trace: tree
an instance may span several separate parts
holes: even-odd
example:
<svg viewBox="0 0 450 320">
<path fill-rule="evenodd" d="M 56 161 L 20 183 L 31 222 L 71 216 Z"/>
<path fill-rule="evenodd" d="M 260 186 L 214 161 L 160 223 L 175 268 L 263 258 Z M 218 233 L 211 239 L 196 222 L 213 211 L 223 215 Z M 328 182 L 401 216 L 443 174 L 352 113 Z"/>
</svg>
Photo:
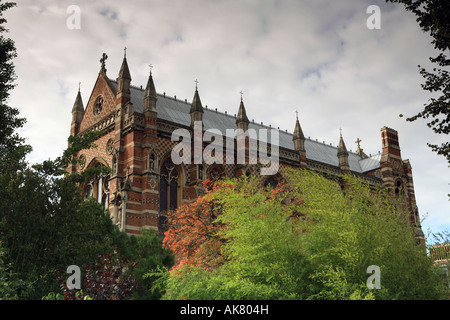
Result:
<svg viewBox="0 0 450 320">
<path fill-rule="evenodd" d="M 100 254 L 112 251 L 112 235 L 115 231 L 111 221 L 105 214 L 102 206 L 94 201 L 84 201 L 79 183 L 105 169 L 101 168 L 86 170 L 81 174 L 66 175 L 64 169 L 67 164 L 77 162 L 76 153 L 80 150 L 93 147 L 93 142 L 100 132 L 92 132 L 80 137 L 69 137 L 69 146 L 62 156 L 54 160 L 48 160 L 30 167 L 24 158 L 31 149 L 14 131 L 26 121 L 18 118 L 18 111 L 3 104 L 0 109 L 0 117 L 6 121 L 0 134 L 0 238 L 6 251 L 5 260 L 9 273 L 29 286 L 22 285 L 15 295 L 20 298 L 39 298 L 57 285 L 53 273 L 58 268 L 63 269 L 72 264 L 83 264 L 93 260 Z M 13 86 L 7 83 L 0 87 L 9 91 Z M 3 73 L 0 77 L 1 81 L 9 81 Z M 12 64 L 7 64 L 6 69 L 12 72 Z M 7 95 L 3 92 L 0 96 L 6 99 Z M 3 3 L 0 8 L 5 8 Z"/>
<path fill-rule="evenodd" d="M 8 106 L 7 102 L 10 92 L 15 86 L 16 74 L 15 75 L 13 60 L 17 55 L 14 41 L 4 36 L 8 31 L 5 26 L 7 21 L 3 16 L 3 12 L 15 6 L 17 4 L 10 2 L 0 3 L 0 124 L 0 173 L 7 171 L 14 171 L 25 166 L 23 159 L 27 153 L 31 152 L 31 147 L 24 144 L 25 140 L 18 135 L 15 131 L 26 123 L 26 118 L 20 118 L 18 109 Z"/>
<path fill-rule="evenodd" d="M 245 179 L 224 180 L 216 183 L 209 193 L 192 205 L 187 205 L 176 212 L 182 217 L 176 220 L 178 225 L 165 235 L 170 236 L 180 230 L 183 234 L 177 242 L 165 242 L 179 252 L 183 252 L 182 247 L 186 246 L 186 251 L 194 254 L 180 255 L 184 264 L 177 264 L 178 268 L 172 270 L 167 285 L 166 299 L 178 299 L 183 298 L 196 299 L 287 299 L 302 297 L 301 289 L 309 281 L 305 275 L 307 262 L 299 250 L 299 243 L 297 232 L 291 232 L 295 225 L 294 213 L 287 204 L 286 194 L 281 186 L 275 190 L 262 189 L 257 180 Z M 210 261 L 219 261 L 212 269 Z M 179 225 L 182 221 L 187 223 L 183 226 Z M 206 250 L 205 245 L 208 249 L 213 246 L 214 250 Z M 210 210 L 201 211 L 205 207 Z M 211 215 L 211 207 L 215 215 Z M 213 239 L 212 243 L 207 239 Z M 208 219 L 202 217 L 207 215 Z"/>
<path fill-rule="evenodd" d="M 132 277 L 133 281 L 127 281 L 120 292 L 114 292 L 112 296 L 122 298 L 131 293 L 128 284 L 136 282 L 143 291 L 151 285 L 153 281 L 143 279 L 141 268 L 151 268 L 161 265 L 170 267 L 170 254 L 155 243 L 156 236 L 144 232 L 147 236 L 137 239 L 126 235 L 115 227 L 102 206 L 93 199 L 85 199 L 79 185 L 95 175 L 108 173 L 109 168 L 101 167 L 85 169 L 82 173 L 68 174 L 64 169 L 70 164 L 75 165 L 80 161 L 76 155 L 81 150 L 96 147 L 94 142 L 103 132 L 85 132 L 82 136 L 69 136 L 68 141 L 69 146 L 60 157 L 30 166 L 25 158 L 32 148 L 24 144 L 25 140 L 17 134 L 16 130 L 25 124 L 25 119 L 19 117 L 19 111 L 6 105 L 10 90 L 14 88 L 15 77 L 13 59 L 17 55 L 13 40 L 4 37 L 6 20 L 2 16 L 3 11 L 15 6 L 14 2 L 0 3 L 0 199 L 0 299 L 39 299 L 50 292 L 57 292 L 60 288 L 54 273 L 58 271 L 61 278 L 69 265 L 84 266 L 93 283 L 108 283 L 114 288 L 114 277 L 105 277 L 95 282 L 93 274 L 87 265 L 94 266 L 97 257 L 113 257 L 113 252 L 119 256 L 107 260 L 112 273 L 116 275 L 123 271 L 121 259 L 115 259 L 122 255 L 127 257 L 126 263 L 129 271 L 135 266 L 136 275 L 124 274 L 124 280 Z M 97 287 L 93 286 L 86 289 L 95 297 L 105 298 L 109 293 L 103 292 L 96 295 L 92 293 Z M 56 296 L 48 294 L 47 298 Z"/>
<path fill-rule="evenodd" d="M 412 226 L 408 221 L 409 212 L 405 211 L 404 206 L 396 203 L 384 189 L 371 187 L 351 176 L 342 177 L 349 187 L 343 192 L 339 183 L 308 170 L 293 170 L 287 174 L 287 183 L 272 190 L 263 189 L 256 180 L 246 178 L 222 182 L 204 196 L 202 201 L 209 201 L 221 205 L 221 211 L 211 223 L 220 225 L 215 236 L 220 238 L 222 245 L 216 251 L 224 263 L 212 269 L 204 265 L 190 261 L 171 271 L 167 283 L 166 299 L 389 299 L 435 299 L 441 297 L 442 291 L 431 260 L 426 254 L 424 247 L 416 243 Z M 377 266 L 381 271 L 381 289 L 368 289 L 367 282 L 370 275 L 367 271 L 369 266 Z M 192 241 L 180 241 L 174 246 L 186 244 L 195 245 Z M 202 254 L 198 251 L 197 259 L 201 262 Z M 188 208 L 179 212 L 188 213 Z"/>
<path fill-rule="evenodd" d="M 387 0 L 385 1 L 400 3 L 404 4 L 405 8 L 415 14 L 417 22 L 424 32 L 429 32 L 433 40 L 431 42 L 436 50 L 440 51 L 438 56 L 428 58 L 431 62 L 437 65 L 431 72 L 427 70 L 419 65 L 420 74 L 425 78 L 425 83 L 421 85 L 423 89 L 430 92 L 437 92 L 441 95 L 436 98 L 430 98 L 429 102 L 425 106 L 424 110 L 411 117 L 407 118 L 407 121 L 416 121 L 418 118 L 431 119 L 427 124 L 435 133 L 447 135 L 450 131 L 450 74 L 448 68 L 450 65 L 450 59 L 448 56 L 448 51 L 450 47 L 450 3 L 446 0 Z M 444 142 L 440 146 L 428 143 L 432 150 L 446 157 L 448 162 L 450 162 L 450 142 Z"/>
<path fill-rule="evenodd" d="M 410 212 L 405 205 L 397 202 L 385 188 L 367 185 L 356 177 L 350 176 L 343 177 L 348 187 L 342 192 L 339 184 L 313 173 L 304 171 L 300 174 L 291 172 L 289 178 L 296 190 L 300 190 L 303 201 L 299 209 L 309 218 L 302 220 L 302 228 L 307 230 L 301 237 L 302 250 L 308 257 L 315 271 L 311 276 L 315 281 L 310 297 L 316 299 L 346 299 L 358 297 L 381 299 L 436 299 L 441 297 L 442 289 L 437 275 L 434 270 L 433 262 L 426 254 L 425 246 L 416 242 L 414 227 L 409 221 Z M 369 290 L 367 286 L 368 270 L 369 266 L 377 266 L 380 270 L 381 289 Z"/>
<path fill-rule="evenodd" d="M 58 278 L 63 288 L 63 294 L 64 300 L 118 300 L 127 299 L 130 297 L 135 286 L 135 282 L 131 274 L 125 271 L 127 270 L 125 259 L 119 258 L 115 255 L 109 254 L 103 254 L 98 257 L 93 264 L 88 264 L 82 267 L 83 279 L 83 287 L 80 289 L 69 289 L 66 282 L 60 274 Z"/>
<path fill-rule="evenodd" d="M 76 163 L 78 151 L 92 146 L 92 142 L 100 133 L 89 133 L 79 137 L 69 137 L 69 146 L 61 157 L 12 172 L 6 171 L 0 178 L 0 205 L 1 209 L 0 239 L 4 242 L 9 253 L 8 258 L 11 263 L 11 269 L 18 278 L 33 284 L 31 291 L 18 293 L 20 298 L 40 298 L 50 292 L 60 292 L 60 286 L 56 280 L 65 278 L 65 270 L 70 265 L 76 265 L 84 268 L 89 284 L 78 297 L 82 297 L 86 294 L 95 299 L 121 299 L 132 295 L 136 298 L 158 298 L 162 292 L 150 292 L 153 280 L 144 278 L 144 274 L 153 268 L 162 267 L 171 267 L 173 263 L 170 251 L 162 248 L 161 242 L 154 231 L 143 230 L 143 235 L 138 238 L 126 235 L 115 226 L 102 205 L 95 198 L 85 199 L 80 184 L 94 175 L 109 173 L 107 168 L 86 169 L 81 173 L 69 174 L 62 169 L 69 163 Z M 107 268 L 98 279 L 95 274 L 103 264 Z M 74 297 L 71 292 L 65 290 L 66 298 Z M 99 257 L 109 257 L 100 263 L 96 262 Z M 55 278 L 55 272 L 60 275 Z"/>
<path fill-rule="evenodd" d="M 29 290 L 30 284 L 18 278 L 12 271 L 11 265 L 4 262 L 8 261 L 6 251 L 2 248 L 2 244 L 0 240 L 0 300 L 14 300 L 19 298 L 19 294 L 24 290 Z"/>
<path fill-rule="evenodd" d="M 186 264 L 197 265 L 207 269 L 213 269 L 223 264 L 223 258 L 220 253 L 220 248 L 222 244 L 222 238 L 217 234 L 222 225 L 216 221 L 217 216 L 222 212 L 222 205 L 213 199 L 206 197 L 199 197 L 196 201 L 180 207 L 175 211 L 169 211 L 167 214 L 168 223 L 170 227 L 166 232 L 163 242 L 166 247 L 170 247 L 176 258 L 176 264 L 173 269 L 177 269 Z M 204 187 L 216 190 L 221 188 L 230 189 L 234 189 L 234 184 L 226 184 L 222 182 L 218 182 L 213 184 L 208 179 L 204 183 Z"/>
<path fill-rule="evenodd" d="M 165 288 L 155 288 L 155 282 L 159 281 L 159 276 L 148 277 L 147 274 L 154 270 L 166 270 L 170 268 L 174 265 L 174 257 L 171 250 L 164 248 L 157 232 L 152 229 L 142 229 L 140 237 L 126 236 L 127 250 L 127 254 L 122 253 L 126 259 L 130 274 L 135 284 L 135 288 L 132 293 L 133 299 L 146 300 L 155 300 L 160 299 L 164 292 Z"/>
<path fill-rule="evenodd" d="M 141 236 L 128 235 L 123 232 L 117 232 L 113 237 L 115 250 L 113 254 L 103 254 L 97 257 L 93 263 L 84 264 L 81 268 L 82 274 L 80 278 L 81 289 L 69 289 L 66 282 L 68 277 L 62 269 L 57 272 L 57 276 L 62 288 L 62 294 L 58 296 L 53 293 L 44 299 L 56 299 L 61 296 L 66 300 L 81 300 L 85 299 L 98 300 L 121 300 L 125 299 L 148 300 L 155 300 L 160 298 L 166 288 L 154 286 L 164 274 L 160 274 L 150 277 L 146 275 L 153 270 L 166 270 L 173 265 L 173 257 L 170 251 L 162 247 L 162 243 L 155 231 L 143 229 Z"/>
<path fill-rule="evenodd" d="M 85 201 L 78 185 L 69 179 L 63 178 L 57 179 L 44 177 L 34 170 L 27 168 L 17 174 L 7 185 L 2 183 L 2 187 L 7 186 L 2 193 L 2 207 L 1 218 L 3 222 L 0 233 L 9 253 L 8 257 L 11 261 L 14 273 L 21 279 L 33 283 L 33 292 L 24 293 L 22 297 L 39 298 L 53 288 L 52 283 L 56 285 L 53 272 L 58 269 L 64 269 L 73 264 L 80 265 L 93 261 L 99 254 L 112 252 L 113 248 L 112 235 L 115 231 L 111 219 L 106 215 L 102 206 L 92 199 Z"/>
</svg>

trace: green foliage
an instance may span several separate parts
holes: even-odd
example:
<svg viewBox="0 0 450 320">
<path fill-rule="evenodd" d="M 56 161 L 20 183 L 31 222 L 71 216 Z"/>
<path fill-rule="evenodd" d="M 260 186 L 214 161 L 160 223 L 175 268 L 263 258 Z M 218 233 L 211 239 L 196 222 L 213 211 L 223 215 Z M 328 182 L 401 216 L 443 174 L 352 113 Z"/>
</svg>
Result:
<svg viewBox="0 0 450 320">
<path fill-rule="evenodd" d="M 30 150 L 29 146 L 24 147 L 24 139 L 18 136 L 15 130 L 23 126 L 26 120 L 18 117 L 19 111 L 15 108 L 10 107 L 6 103 L 11 90 L 15 87 L 16 73 L 15 75 L 13 60 L 17 55 L 14 41 L 4 36 L 8 31 L 4 25 L 7 21 L 3 16 L 3 12 L 15 6 L 15 3 L 7 2 L 4 3 L 0 3 L 0 124 L 0 162 L 5 159 L 5 157 L 14 151 L 18 152 L 18 148 L 20 147 L 20 154 L 23 155 Z"/>
<path fill-rule="evenodd" d="M 161 241 L 157 233 L 152 229 L 142 229 L 142 234 L 138 237 L 136 237 L 135 245 L 131 248 L 130 260 L 134 262 L 134 266 L 131 271 L 133 278 L 136 283 L 136 288 L 133 293 L 133 298 L 141 300 L 153 300 L 160 299 L 166 289 L 161 284 L 161 277 L 164 278 L 165 274 L 163 271 L 173 266 L 174 262 L 174 258 L 170 250 L 162 247 Z M 151 274 L 150 270 L 156 270 L 159 272 Z"/>
<path fill-rule="evenodd" d="M 431 70 L 427 70 L 419 65 L 420 74 L 424 77 L 426 83 L 422 84 L 422 89 L 433 93 L 440 92 L 440 97 L 432 97 L 425 106 L 424 110 L 411 117 L 407 118 L 407 121 L 414 121 L 420 118 L 427 119 L 427 126 L 431 128 L 436 134 L 446 134 L 450 133 L 450 74 L 448 68 L 450 65 L 450 59 L 447 52 L 450 48 L 450 20 L 448 14 L 450 11 L 450 2 L 447 0 L 385 0 L 389 2 L 400 3 L 404 4 L 406 10 L 415 14 L 417 22 L 423 31 L 430 34 L 434 48 L 441 52 L 435 57 L 430 57 L 429 60 L 437 66 Z M 438 145 L 428 143 L 432 150 L 437 153 L 446 157 L 450 164 L 450 144 L 448 141 Z"/>
<path fill-rule="evenodd" d="M 147 295 L 151 295 L 151 297 L 155 296 L 159 299 L 162 297 L 166 290 L 168 280 L 170 276 L 169 272 L 169 268 L 159 265 L 155 268 L 151 269 L 146 269 L 151 271 L 142 274 L 142 279 L 150 281 L 151 283 L 145 294 Z"/>
<path fill-rule="evenodd" d="M 129 237 L 115 227 L 101 205 L 93 199 L 84 200 L 79 185 L 96 175 L 109 173 L 109 169 L 103 167 L 89 168 L 78 174 L 68 174 L 64 169 L 69 165 L 75 165 L 80 161 L 76 156 L 80 150 L 96 147 L 94 142 L 103 132 L 90 131 L 80 136 L 69 136 L 68 147 L 60 157 L 30 166 L 25 160 L 25 156 L 31 151 L 31 147 L 24 144 L 24 140 L 14 131 L 24 125 L 27 120 L 19 117 L 19 111 L 6 105 L 10 90 L 14 88 L 15 75 L 13 61 L 16 56 L 15 42 L 2 36 L 7 31 L 4 25 L 6 21 L 2 16 L 3 11 L 15 6 L 13 2 L 0 3 L 0 196 L 0 242 L 3 246 L 0 257 L 0 299 L 11 299 L 59 299 L 58 294 L 49 294 L 49 292 L 59 292 L 60 288 L 54 272 L 64 273 L 68 265 L 84 266 L 97 260 L 97 256 L 111 254 L 116 251 L 128 257 L 128 262 L 135 270 L 133 276 L 140 285 L 135 297 L 158 298 L 162 292 L 154 292 L 149 296 L 145 293 L 152 283 L 152 279 L 144 279 L 143 274 L 153 268 L 160 266 L 170 267 L 173 261 L 168 250 L 162 249 L 161 243 L 153 232 L 145 232 L 141 238 Z"/>
<path fill-rule="evenodd" d="M 295 233 L 291 232 L 293 227 L 292 222 L 289 218 L 292 213 L 287 207 L 282 208 L 283 194 L 273 198 L 270 192 L 259 187 L 255 180 L 242 179 L 229 182 L 234 186 L 232 190 L 226 186 L 204 196 L 223 204 L 223 212 L 217 219 L 216 223 L 221 223 L 227 226 L 221 230 L 220 235 L 225 241 L 221 253 L 227 258 L 223 266 L 210 272 L 200 268 L 196 268 L 186 265 L 173 272 L 169 280 L 166 298 L 173 299 L 293 299 L 302 297 L 302 287 L 307 286 L 308 279 L 304 276 L 307 268 L 307 262 L 299 249 L 299 240 Z"/>
<path fill-rule="evenodd" d="M 219 234 L 224 241 L 221 252 L 226 258 L 225 263 L 219 268 L 212 270 L 187 264 L 170 272 L 165 299 L 437 299 L 442 298 L 442 289 L 432 261 L 426 254 L 425 247 L 417 243 L 413 226 L 408 222 L 409 213 L 405 206 L 382 189 L 370 187 L 351 175 L 343 177 L 348 187 L 343 191 L 337 182 L 307 170 L 288 171 L 289 184 L 281 189 L 265 191 L 254 179 L 224 181 L 229 187 L 217 188 L 204 196 L 223 204 L 223 211 L 215 221 L 224 225 Z M 380 268 L 381 289 L 369 289 L 366 284 L 369 277 L 368 267 L 374 265 Z"/>
<path fill-rule="evenodd" d="M 208 271 L 198 267 L 193 267 L 189 265 L 185 265 L 174 272 L 172 272 L 167 282 L 167 292 L 163 299 L 171 300 L 176 299 L 203 300 L 265 300 L 292 299 L 299 298 L 293 293 L 289 294 L 281 287 L 272 282 L 272 283 L 253 281 L 253 279 L 237 274 L 232 274 L 222 269 L 212 271 Z"/>
<path fill-rule="evenodd" d="M 43 296 L 41 300 L 64 300 L 64 296 L 59 293 L 50 292 L 48 295 L 44 296 Z"/>
<path fill-rule="evenodd" d="M 79 183 L 100 172 L 87 170 L 82 174 L 63 175 L 63 166 L 67 164 L 80 149 L 92 146 L 92 140 L 98 134 L 88 134 L 81 137 L 70 137 L 70 146 L 60 158 L 29 166 L 24 158 L 29 149 L 15 140 L 13 136 L 6 137 L 7 142 L 1 147 L 0 160 L 0 237 L 7 252 L 7 262 L 10 273 L 14 274 L 16 279 L 33 285 L 30 287 L 23 287 L 19 295 L 21 299 L 30 298 L 39 298 L 58 287 L 53 272 L 73 264 L 81 265 L 90 262 L 100 254 L 112 252 L 114 227 L 111 221 L 104 211 L 103 207 L 92 199 L 87 201 L 83 199 Z"/>
<path fill-rule="evenodd" d="M 322 266 L 319 266 L 320 269 L 313 273 L 311 276 L 321 289 L 318 293 L 313 293 L 307 299 L 324 300 L 371 300 L 375 299 L 373 292 L 370 292 L 366 286 L 362 284 L 352 283 L 343 269 L 339 267 L 334 267 L 330 265 L 326 265 Z"/>
<path fill-rule="evenodd" d="M 49 283 L 54 282 L 53 270 L 64 269 L 73 264 L 82 265 L 91 261 L 99 254 L 113 251 L 111 235 L 115 227 L 100 205 L 93 199 L 85 201 L 80 197 L 80 191 L 74 183 L 66 179 L 48 180 L 31 171 L 27 170 L 24 175 L 20 175 L 10 190 L 9 197 L 2 202 L 5 206 L 1 216 L 4 223 L 0 228 L 1 235 L 7 247 L 14 272 L 18 274 L 20 278 L 34 283 L 34 293 L 30 293 L 32 297 L 42 296 L 42 290 L 47 290 Z"/>
<path fill-rule="evenodd" d="M 66 283 L 68 276 L 64 274 L 64 270 L 59 273 L 58 279 L 63 288 L 63 297 L 67 300 L 81 300 L 89 297 L 94 300 L 119 300 L 132 298 L 136 300 L 153 299 L 159 299 L 165 291 L 163 277 L 168 274 L 167 270 L 173 265 L 173 257 L 169 250 L 162 248 L 161 241 L 154 230 L 142 230 L 142 235 L 138 236 L 129 235 L 118 231 L 113 233 L 114 254 L 103 254 L 96 258 L 93 263 L 89 263 L 81 267 L 81 290 L 68 289 Z M 157 273 L 149 274 L 149 270 L 156 270 Z"/>
<path fill-rule="evenodd" d="M 307 229 L 301 238 L 302 251 L 307 255 L 317 271 L 313 276 L 317 281 L 315 290 L 321 295 L 330 293 L 330 281 L 340 279 L 343 291 L 350 293 L 349 286 L 357 293 L 358 288 L 364 288 L 368 277 L 367 268 L 372 265 L 378 266 L 381 271 L 382 290 L 372 290 L 370 294 L 379 299 L 435 299 L 439 297 L 438 280 L 432 266 L 433 261 L 426 255 L 425 247 L 417 244 L 414 227 L 409 223 L 409 211 L 383 188 L 370 188 L 355 177 L 349 176 L 343 177 L 348 186 L 343 194 L 337 184 L 316 174 L 306 171 L 300 174 L 292 172 L 288 175 L 304 201 L 299 209 L 309 218 L 302 222 L 302 228 Z M 362 291 L 364 295 L 368 294 L 367 288 Z M 353 292 L 346 297 L 351 298 Z M 335 298 L 343 298 L 338 294 Z"/>
<path fill-rule="evenodd" d="M 5 251 L 2 247 L 2 244 L 0 240 L 0 300 L 15 300 L 19 299 L 21 292 L 29 290 L 31 285 L 27 282 L 20 279 L 12 272 L 11 266 L 5 263 L 5 258 L 7 255 Z"/>
</svg>

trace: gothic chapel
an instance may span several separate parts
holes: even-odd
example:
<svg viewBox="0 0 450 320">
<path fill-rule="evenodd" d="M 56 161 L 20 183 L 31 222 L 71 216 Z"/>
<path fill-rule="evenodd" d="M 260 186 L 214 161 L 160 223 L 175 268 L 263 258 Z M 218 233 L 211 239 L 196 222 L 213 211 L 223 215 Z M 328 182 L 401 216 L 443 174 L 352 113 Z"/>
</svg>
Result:
<svg viewBox="0 0 450 320">
<path fill-rule="evenodd" d="M 171 159 L 171 150 L 179 142 L 171 140 L 171 133 L 178 128 L 193 131 L 194 121 L 202 121 L 204 130 L 215 128 L 225 133 L 225 129 L 274 129 L 248 118 L 243 101 L 237 101 L 237 114 L 233 115 L 203 107 L 196 85 L 192 103 L 162 94 L 157 93 L 151 72 L 145 89 L 131 85 L 131 76 L 125 54 L 117 80 L 107 77 L 105 63 L 108 55 L 103 54 L 97 79 L 85 108 L 79 90 L 72 109 L 71 135 L 79 135 L 92 130 L 102 130 L 103 134 L 95 143 L 98 147 L 79 152 L 80 164 L 67 166 L 67 172 L 79 172 L 92 166 L 106 166 L 112 170 L 108 176 L 99 176 L 83 185 L 85 196 L 96 198 L 110 213 L 112 220 L 124 231 L 131 234 L 139 234 L 142 228 L 153 228 L 162 233 L 165 228 L 165 212 L 195 199 L 203 192 L 202 181 L 206 179 L 218 179 L 223 176 L 234 177 L 244 174 L 259 174 L 258 165 L 226 163 L 174 164 Z M 397 131 L 387 127 L 381 128 L 382 152 L 368 157 L 360 147 L 361 140 L 357 139 L 357 152 L 348 152 L 341 133 L 337 147 L 304 137 L 298 117 L 292 133 L 279 130 L 279 168 L 277 174 L 270 176 L 260 176 L 262 183 L 275 185 L 282 180 L 286 168 L 305 168 L 336 176 L 346 173 L 352 173 L 371 185 L 385 185 L 396 196 L 401 197 L 411 211 L 410 221 L 416 228 L 418 238 L 423 241 L 423 233 L 421 229 L 415 198 L 411 165 L 407 159 L 402 159 Z M 235 150 L 242 147 L 248 151 L 248 140 L 243 147 L 234 142 Z"/>
</svg>

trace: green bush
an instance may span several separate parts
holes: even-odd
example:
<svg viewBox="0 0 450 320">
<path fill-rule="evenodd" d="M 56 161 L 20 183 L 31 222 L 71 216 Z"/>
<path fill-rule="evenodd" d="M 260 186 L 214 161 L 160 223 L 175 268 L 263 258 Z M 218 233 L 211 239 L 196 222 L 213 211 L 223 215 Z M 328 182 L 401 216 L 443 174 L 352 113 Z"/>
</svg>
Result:
<svg viewBox="0 0 450 320">
<path fill-rule="evenodd" d="M 409 221 L 409 211 L 401 202 L 383 189 L 370 186 L 351 176 L 343 177 L 348 187 L 343 190 L 338 182 L 308 170 L 291 170 L 287 175 L 289 183 L 275 190 L 266 190 L 260 187 L 255 178 L 227 181 L 207 194 L 204 198 L 223 204 L 223 210 L 216 221 L 225 226 L 218 232 L 224 243 L 220 251 L 225 257 L 225 264 L 213 270 L 187 264 L 170 272 L 165 299 L 380 299 L 440 299 L 444 297 L 438 274 L 433 266 L 433 262 L 426 254 L 425 246 L 416 242 L 414 228 Z M 367 282 L 372 273 L 368 272 L 368 266 L 378 266 L 381 289 L 369 289 Z"/>
</svg>

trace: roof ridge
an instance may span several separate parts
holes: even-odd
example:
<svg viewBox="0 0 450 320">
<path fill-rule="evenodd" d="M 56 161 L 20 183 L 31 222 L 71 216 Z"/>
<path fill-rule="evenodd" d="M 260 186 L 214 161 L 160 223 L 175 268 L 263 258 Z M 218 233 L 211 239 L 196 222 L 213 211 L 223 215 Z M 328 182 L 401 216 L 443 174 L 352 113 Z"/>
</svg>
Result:
<svg viewBox="0 0 450 320">
<path fill-rule="evenodd" d="M 177 99 L 176 95 L 172 97 L 173 96 L 166 95 L 166 93 L 165 92 L 161 93 L 158 93 L 157 91 L 157 95 L 162 97 L 171 99 L 175 101 L 181 101 L 179 102 L 189 103 L 186 98 L 184 101 L 179 99 Z M 130 88 L 131 88 L 144 92 L 145 90 L 145 89 L 142 85 L 138 86 L 130 84 Z M 110 81 L 116 83 L 116 84 L 118 83 L 117 80 L 109 78 Z"/>
<path fill-rule="evenodd" d="M 250 124 L 260 127 L 277 130 L 282 133 L 291 136 L 295 135 L 286 129 L 284 130 L 278 128 L 280 127 L 274 127 L 270 125 L 264 124 L 261 122 L 255 122 L 253 118 L 249 123 Z M 226 111 L 222 111 L 217 108 L 210 108 L 206 105 L 202 106 L 203 110 L 218 114 L 232 118 L 236 118 L 236 114 L 234 115 Z M 186 99 L 182 100 L 177 98 L 176 95 L 174 96 L 167 95 L 165 92 L 161 93 L 157 92 L 157 96 L 168 99 L 185 104 L 190 104 L 193 102 Z M 316 137 L 316 139 L 309 137 L 305 137 L 305 140 L 308 140 L 312 142 L 336 149 L 339 147 L 323 141 L 319 141 Z M 130 85 L 129 87 L 144 93 L 145 89 L 142 86 Z M 357 161 L 361 161 L 365 159 L 370 159 L 378 156 L 378 153 L 367 158 L 363 158 Z M 347 152 L 360 156 L 359 154 L 351 150 Z M 109 78 L 110 81 L 117 84 L 117 80 Z"/>
</svg>

